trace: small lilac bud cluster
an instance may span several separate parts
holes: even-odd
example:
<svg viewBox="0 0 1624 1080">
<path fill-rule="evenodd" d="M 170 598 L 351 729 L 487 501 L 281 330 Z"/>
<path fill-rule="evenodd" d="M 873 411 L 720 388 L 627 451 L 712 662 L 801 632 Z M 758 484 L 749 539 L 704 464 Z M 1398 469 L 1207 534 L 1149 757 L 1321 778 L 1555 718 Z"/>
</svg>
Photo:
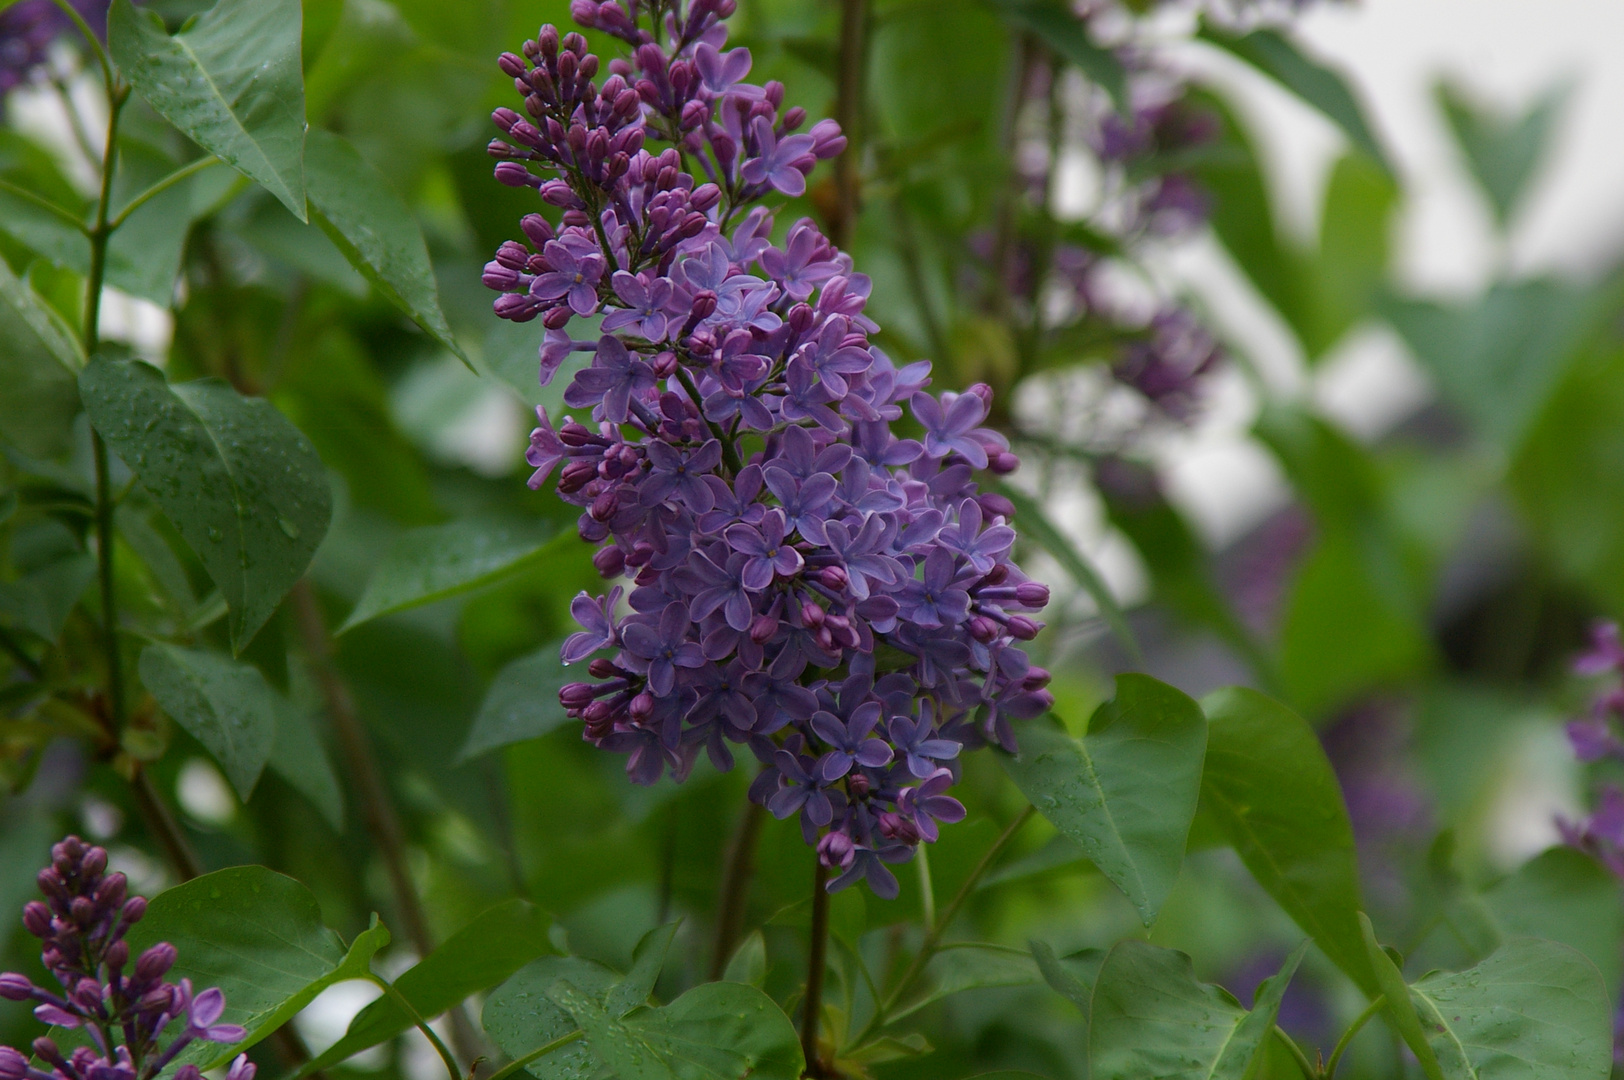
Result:
<svg viewBox="0 0 1624 1080">
<path fill-rule="evenodd" d="M 976 487 L 976 470 L 1009 473 L 1019 464 L 1001 435 L 983 426 L 992 396 L 985 386 L 930 395 L 928 361 L 897 367 L 869 338 L 878 327 L 863 313 L 871 282 L 808 219 L 795 222 L 777 244 L 763 197 L 801 194 L 815 161 L 838 154 L 846 141 L 828 120 L 799 135 L 801 110 L 781 112 L 783 86 L 746 84 L 750 52 L 724 48 L 732 0 L 649 3 L 575 2 L 575 19 L 626 41 L 636 62 L 614 60 L 601 90 L 583 38 L 549 27 L 499 63 L 515 80 L 531 119 L 499 109 L 498 179 L 535 188 L 561 224 L 532 213 L 484 272 L 502 317 L 544 321 L 540 379 L 545 385 L 572 351 L 593 354 L 565 391 L 566 406 L 591 410 L 591 424 L 570 417 L 555 430 L 544 411 L 531 439 L 532 488 L 557 471 L 558 496 L 583 509 L 577 526 L 605 579 L 631 578 L 602 597 L 580 594 L 571 609 L 582 629 L 563 645 L 565 663 L 586 662 L 593 681 L 566 684 L 559 698 L 592 744 L 628 755 L 628 774 L 638 783 L 687 775 L 702 750 L 722 770 L 743 745 L 763 764 L 750 796 L 780 818 L 795 816 L 840 888 L 864 878 L 879 896 L 897 895 L 890 870 L 966 812 L 949 794 L 961 750 L 993 740 L 1013 750 L 1012 720 L 1039 715 L 1052 704 L 1045 673 L 1017 645 L 1037 635 L 1048 592 L 1011 563 L 1013 505 Z M 603 312 L 596 339 L 574 340 L 570 321 Z M 922 430 L 922 440 L 892 432 L 907 407 Z"/>
<path fill-rule="evenodd" d="M 176 961 L 176 949 L 166 942 L 153 945 L 132 960 L 125 934 L 146 913 L 146 900 L 127 896 L 127 881 L 122 873 L 107 874 L 108 852 L 70 836 L 52 847 L 52 863 L 38 874 L 37 883 L 46 900 L 29 902 L 22 911 L 25 928 L 42 941 L 41 961 L 62 986 L 59 993 L 34 985 L 28 977 L 14 973 L 0 974 L 0 998 L 37 1002 L 33 1013 L 40 1021 L 65 1029 L 84 1029 L 93 1043 L 65 1055 L 51 1037 L 34 1039 L 32 1050 L 52 1071 L 32 1067 L 27 1054 L 0 1045 L 0 1080 L 152 1080 L 187 1046 L 198 1040 L 230 1044 L 242 1040 L 248 1034 L 242 1026 L 218 1023 L 226 1001 L 217 987 L 195 994 L 187 978 L 174 985 L 163 978 Z M 253 1080 L 256 1067 L 241 1054 L 229 1069 L 228 1080 Z M 176 1071 L 176 1080 L 201 1080 L 199 1069 L 189 1063 Z M 181 1024 L 165 1047 L 160 1042 L 175 1023 Z"/>
</svg>

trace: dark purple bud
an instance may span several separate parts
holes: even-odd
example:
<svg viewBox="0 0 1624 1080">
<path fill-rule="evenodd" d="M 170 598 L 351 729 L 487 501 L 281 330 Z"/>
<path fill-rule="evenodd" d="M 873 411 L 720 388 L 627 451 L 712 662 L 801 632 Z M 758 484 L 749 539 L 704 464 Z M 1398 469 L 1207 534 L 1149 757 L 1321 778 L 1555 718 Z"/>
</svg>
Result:
<svg viewBox="0 0 1624 1080">
<path fill-rule="evenodd" d="M 804 108 L 797 106 L 788 110 L 783 116 L 782 124 L 785 131 L 793 131 L 799 128 L 806 120 L 807 114 Z"/>
<path fill-rule="evenodd" d="M 532 175 L 526 167 L 518 162 L 505 161 L 499 163 L 495 166 L 494 173 L 496 180 L 507 186 L 516 188 L 523 187 L 539 187 L 543 185 L 540 179 Z"/>
<path fill-rule="evenodd" d="M 619 498 L 616 490 L 611 489 L 597 496 L 589 507 L 589 513 L 594 520 L 601 522 L 606 522 L 612 518 L 618 509 L 619 505 Z"/>
<path fill-rule="evenodd" d="M 842 592 L 849 586 L 849 576 L 843 567 L 832 565 L 822 569 L 819 576 L 822 583 L 825 587 L 835 592 Z"/>
<path fill-rule="evenodd" d="M 520 281 L 520 274 L 517 270 L 504 266 L 498 261 L 493 260 L 485 265 L 481 279 L 482 283 L 488 288 L 497 291 L 508 292 L 517 288 Z"/>
<path fill-rule="evenodd" d="M 698 212 L 705 213 L 717 205 L 721 197 L 721 190 L 716 184 L 706 183 L 695 188 L 689 195 L 689 205 Z"/>
<path fill-rule="evenodd" d="M 765 645 L 778 631 L 780 623 L 776 617 L 768 614 L 762 614 L 755 617 L 750 624 L 749 633 L 751 640 L 758 645 Z"/>
<path fill-rule="evenodd" d="M 1020 464 L 1018 456 L 1009 451 L 996 451 L 989 454 L 989 460 L 988 469 L 996 475 L 1008 475 L 1016 471 Z"/>
<path fill-rule="evenodd" d="M 1009 633 L 1018 640 L 1031 640 L 1036 637 L 1044 624 L 1021 615 L 1011 616 L 1007 628 Z"/>
<path fill-rule="evenodd" d="M 28 1070 L 28 1058 L 15 1049 L 5 1046 L 0 1046 L 0 1080 L 25 1080 Z"/>
<path fill-rule="evenodd" d="M 678 364 L 676 353 L 665 351 L 656 355 L 652 363 L 653 373 L 657 379 L 666 379 L 675 374 Z"/>
<path fill-rule="evenodd" d="M 125 941 L 121 940 L 113 943 L 104 954 L 104 962 L 114 971 L 122 969 L 129 959 L 129 944 Z"/>
<path fill-rule="evenodd" d="M 555 234 L 550 224 L 541 215 L 533 213 L 524 216 L 520 222 L 520 226 L 526 236 L 534 247 L 539 249 L 548 241 L 554 238 Z"/>
<path fill-rule="evenodd" d="M 21 973 L 9 973 L 0 974 L 0 998 L 12 1001 L 23 1001 L 31 999 L 35 988 L 30 980 Z"/>
<path fill-rule="evenodd" d="M 620 576 L 624 571 L 626 562 L 624 552 L 617 546 L 608 546 L 595 553 L 592 560 L 595 568 L 603 578 L 610 579 Z"/>
<path fill-rule="evenodd" d="M 770 80 L 763 87 L 766 99 L 775 111 L 781 106 L 784 99 L 785 87 L 783 83 L 777 80 Z"/>
<path fill-rule="evenodd" d="M 918 843 L 920 839 L 920 833 L 917 826 L 912 820 L 894 812 L 887 812 L 880 815 L 878 820 L 879 830 L 883 835 L 910 845 Z"/>
<path fill-rule="evenodd" d="M 147 900 L 143 897 L 133 897 L 124 904 L 123 911 L 123 919 L 126 924 L 134 924 L 142 920 L 147 910 Z"/>
<path fill-rule="evenodd" d="M 1049 670 L 1036 666 L 1029 668 L 1021 684 L 1026 690 L 1039 690 L 1049 684 L 1051 677 Z"/>
<path fill-rule="evenodd" d="M 504 52 L 498 59 L 498 65 L 505 75 L 515 78 L 523 78 L 528 70 L 527 66 L 522 58 L 510 52 Z"/>
<path fill-rule="evenodd" d="M 691 100 L 684 106 L 680 115 L 680 125 L 685 130 L 693 130 L 704 124 L 709 118 L 711 114 L 711 108 L 707 103 L 697 100 Z"/>
<path fill-rule="evenodd" d="M 817 845 L 817 854 L 824 867 L 843 870 L 849 867 L 855 858 L 855 847 L 852 840 L 845 832 L 837 830 L 828 833 L 820 839 Z"/>
<path fill-rule="evenodd" d="M 578 535 L 585 541 L 589 543 L 598 543 L 607 538 L 609 534 L 608 526 L 596 521 L 583 514 L 578 520 L 577 527 Z"/>
<path fill-rule="evenodd" d="M 652 714 L 655 702 L 653 696 L 645 691 L 634 696 L 631 700 L 628 707 L 630 715 L 636 720 L 642 721 Z"/>
<path fill-rule="evenodd" d="M 815 602 L 808 600 L 803 605 L 801 611 L 801 617 L 803 624 L 809 628 L 815 629 L 822 626 L 825 620 L 825 610 Z"/>
<path fill-rule="evenodd" d="M 864 799 L 871 793 L 872 785 L 866 774 L 859 771 L 853 771 L 847 775 L 846 782 L 848 791 L 854 799 Z"/>
<path fill-rule="evenodd" d="M 1018 584 L 1015 588 L 1015 597 L 1022 605 L 1033 608 L 1042 608 L 1048 604 L 1050 597 L 1050 591 L 1048 587 L 1038 582 L 1030 581 Z"/>
<path fill-rule="evenodd" d="M 542 319 L 543 324 L 547 329 L 560 330 L 564 328 L 573 317 L 573 310 L 567 305 L 562 305 L 550 309 L 543 314 Z"/>
<path fill-rule="evenodd" d="M 567 709 L 583 708 L 596 699 L 596 688 L 593 684 L 578 682 L 565 684 L 559 691 L 559 701 Z"/>
<path fill-rule="evenodd" d="M 977 615 L 969 619 L 968 626 L 970 634 L 979 642 L 988 643 L 996 639 L 1001 634 L 1001 627 L 993 620 L 985 616 Z"/>
<path fill-rule="evenodd" d="M 159 979 L 173 966 L 177 954 L 175 948 L 167 942 L 161 942 L 145 950 L 137 960 L 135 970 L 137 978 L 146 981 Z"/>
<path fill-rule="evenodd" d="M 690 317 L 697 320 L 703 320 L 712 316 L 715 312 L 718 301 L 717 293 L 709 290 L 700 290 L 694 297 L 690 313 Z"/>
<path fill-rule="evenodd" d="M 1000 516 L 1008 520 L 1013 520 L 1015 516 L 1015 508 L 1013 503 L 1001 494 L 994 492 L 981 492 L 975 497 L 987 516 Z"/>
<path fill-rule="evenodd" d="M 81 927 L 88 927 L 95 921 L 97 914 L 96 904 L 88 897 L 78 896 L 73 899 L 69 906 L 69 917 Z"/>
<path fill-rule="evenodd" d="M 594 700 L 580 711 L 584 721 L 590 724 L 601 724 L 610 719 L 612 714 L 611 706 L 602 701 Z"/>
<path fill-rule="evenodd" d="M 26 929 L 36 937 L 45 938 L 51 933 L 51 914 L 49 908 L 43 903 L 39 901 L 31 901 L 23 908 L 23 922 Z"/>
<path fill-rule="evenodd" d="M 804 303 L 798 303 L 791 308 L 788 317 L 788 321 L 793 331 L 798 335 L 804 335 L 811 327 L 815 319 L 815 312 L 810 306 Z"/>
</svg>

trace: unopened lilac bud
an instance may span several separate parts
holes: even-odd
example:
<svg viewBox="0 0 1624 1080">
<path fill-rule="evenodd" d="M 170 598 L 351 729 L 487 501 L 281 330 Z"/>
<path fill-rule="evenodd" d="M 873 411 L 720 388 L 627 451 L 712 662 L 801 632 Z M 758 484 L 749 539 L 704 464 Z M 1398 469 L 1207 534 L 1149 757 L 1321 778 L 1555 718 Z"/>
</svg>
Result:
<svg viewBox="0 0 1624 1080">
<path fill-rule="evenodd" d="M 821 569 L 819 577 L 825 587 L 835 592 L 842 592 L 849 586 L 849 576 L 843 567 L 836 565 L 832 565 Z"/>
<path fill-rule="evenodd" d="M 642 721 L 651 715 L 655 704 L 653 696 L 645 691 L 633 697 L 628 706 L 629 713 L 635 720 Z"/>
<path fill-rule="evenodd" d="M 0 998 L 12 1001 L 25 1001 L 31 999 L 35 988 L 30 979 L 19 973 L 8 973 L 0 974 Z"/>
<path fill-rule="evenodd" d="M 831 869 L 847 869 L 855 859 L 855 845 L 849 836 L 843 831 L 836 830 L 828 833 L 820 839 L 817 845 L 817 854 L 823 865 Z"/>
<path fill-rule="evenodd" d="M 507 76 L 515 78 L 523 78 L 528 71 L 528 67 L 522 58 L 510 52 L 503 52 L 498 59 L 498 66 Z"/>
<path fill-rule="evenodd" d="M 690 316 L 695 319 L 702 320 L 709 318 L 715 313 L 718 301 L 717 294 L 710 290 L 700 290 L 694 297 L 690 311 Z"/>
<path fill-rule="evenodd" d="M 104 954 L 104 961 L 111 969 L 116 971 L 124 967 L 129 958 L 129 946 L 126 941 L 120 940 L 110 945 Z"/>
<path fill-rule="evenodd" d="M 500 261 L 493 261 L 486 263 L 480 280 L 487 288 L 497 291 L 508 292 L 518 287 L 520 280 L 520 273 L 509 267 L 502 265 Z"/>
<path fill-rule="evenodd" d="M 162 977 L 173 965 L 177 957 L 176 949 L 168 942 L 160 942 L 144 951 L 137 960 L 135 970 L 137 978 L 143 981 L 151 981 Z"/>
<path fill-rule="evenodd" d="M 806 121 L 807 115 L 805 108 L 797 106 L 786 111 L 782 120 L 782 126 L 786 132 L 793 131 L 799 128 Z"/>
<path fill-rule="evenodd" d="M 665 379 L 675 374 L 678 364 L 676 353 L 669 351 L 663 351 L 654 357 L 651 365 L 656 378 Z"/>
<path fill-rule="evenodd" d="M 89 897 L 79 896 L 73 899 L 69 906 L 69 915 L 72 920 L 81 927 L 89 927 L 95 920 L 97 914 L 96 905 Z"/>
<path fill-rule="evenodd" d="M 879 830 L 883 835 L 907 844 L 917 844 L 921 837 L 918 828 L 912 820 L 894 812 L 887 812 L 879 815 L 878 822 Z"/>
<path fill-rule="evenodd" d="M 551 309 L 543 314 L 542 321 L 545 328 L 553 330 L 562 330 L 572 318 L 574 314 L 573 310 L 565 304 Z"/>
<path fill-rule="evenodd" d="M 595 568 L 602 577 L 610 579 L 620 576 L 624 571 L 626 563 L 624 552 L 617 546 L 609 546 L 601 549 L 595 553 L 592 560 Z"/>
<path fill-rule="evenodd" d="M 1013 452 L 1000 450 L 988 454 L 988 470 L 997 475 L 1009 475 L 1019 468 L 1020 460 Z"/>
<path fill-rule="evenodd" d="M 784 99 L 785 87 L 781 81 L 775 80 L 770 80 L 763 87 L 765 99 L 775 110 L 781 107 Z"/>
<path fill-rule="evenodd" d="M 686 132 L 700 127 L 711 117 L 711 107 L 708 103 L 697 100 L 691 100 L 685 105 L 680 114 L 680 125 Z"/>
<path fill-rule="evenodd" d="M 749 636 L 756 645 L 764 645 L 771 640 L 778 631 L 780 623 L 776 617 L 768 614 L 762 614 L 754 617 L 749 626 Z"/>
<path fill-rule="evenodd" d="M 1037 690 L 1047 686 L 1051 679 L 1051 673 L 1046 669 L 1036 666 L 1029 668 L 1021 684 L 1023 688 L 1030 690 Z"/>
<path fill-rule="evenodd" d="M 567 709 L 583 708 L 596 699 L 596 688 L 593 684 L 578 682 L 565 684 L 559 691 L 559 701 Z"/>
<path fill-rule="evenodd" d="M 993 401 L 993 392 L 989 384 L 977 382 L 966 389 L 965 393 L 974 394 L 990 407 Z"/>
<path fill-rule="evenodd" d="M 23 909 L 23 922 L 26 929 L 36 937 L 43 938 L 50 934 L 51 927 L 51 914 L 49 908 L 43 903 L 39 901 L 30 901 Z"/>
<path fill-rule="evenodd" d="M 28 1073 L 28 1058 L 15 1049 L 7 1046 L 0 1046 L 0 1080 L 25 1080 Z"/>
<path fill-rule="evenodd" d="M 600 522 L 605 522 L 614 516 L 619 506 L 619 497 L 617 491 L 612 489 L 602 493 L 594 500 L 589 508 L 589 512 L 593 519 Z"/>
<path fill-rule="evenodd" d="M 1001 634 L 1001 628 L 995 621 L 985 616 L 975 615 L 968 622 L 968 629 L 974 639 L 985 644 L 994 640 Z"/>
<path fill-rule="evenodd" d="M 807 600 L 801 608 L 801 618 L 804 625 L 814 629 L 821 627 L 825 620 L 825 609 L 813 601 Z"/>
<path fill-rule="evenodd" d="M 516 188 L 541 186 L 541 181 L 530 173 L 522 163 L 507 161 L 496 164 L 494 171 L 495 178 L 501 183 L 507 186 Z"/>
<path fill-rule="evenodd" d="M 1007 520 L 1012 520 L 1016 514 L 1015 506 L 1009 499 L 996 492 L 981 492 L 976 497 L 976 501 L 980 504 L 986 516 L 1001 517 Z"/>
<path fill-rule="evenodd" d="M 695 188 L 689 195 L 689 205 L 696 211 L 703 213 L 707 212 L 719 203 L 721 196 L 721 190 L 715 183 L 706 183 Z"/>
<path fill-rule="evenodd" d="M 553 239 L 555 235 L 551 226 L 543 216 L 533 213 L 523 217 L 520 222 L 520 227 L 533 246 L 539 249 L 548 241 Z"/>
<path fill-rule="evenodd" d="M 600 724 L 608 720 L 612 714 L 612 709 L 608 703 L 598 700 L 594 700 L 584 707 L 581 712 L 583 720 L 591 724 Z"/>
<path fill-rule="evenodd" d="M 123 919 L 126 924 L 134 924 L 142 920 L 147 910 L 148 901 L 143 897 L 134 897 L 124 903 L 123 912 Z"/>
<path fill-rule="evenodd" d="M 1018 640 L 1031 640 L 1036 637 L 1044 624 L 1021 615 L 1015 615 L 1010 618 L 1007 628 L 1010 634 Z"/>
<path fill-rule="evenodd" d="M 871 793 L 872 785 L 867 775 L 859 771 L 854 771 L 847 774 L 846 781 L 848 791 L 854 799 L 864 799 Z"/>
<path fill-rule="evenodd" d="M 249 1060 L 246 1054 L 240 1054 L 233 1061 L 227 1072 L 226 1080 L 254 1080 L 257 1072 L 257 1066 Z M 186 1080 L 186 1078 L 177 1073 L 177 1080 Z"/>
<path fill-rule="evenodd" d="M 1029 581 L 1018 584 L 1015 588 L 1015 597 L 1022 605 L 1033 608 L 1041 608 L 1047 605 L 1050 599 L 1050 590 L 1040 582 Z"/>
</svg>

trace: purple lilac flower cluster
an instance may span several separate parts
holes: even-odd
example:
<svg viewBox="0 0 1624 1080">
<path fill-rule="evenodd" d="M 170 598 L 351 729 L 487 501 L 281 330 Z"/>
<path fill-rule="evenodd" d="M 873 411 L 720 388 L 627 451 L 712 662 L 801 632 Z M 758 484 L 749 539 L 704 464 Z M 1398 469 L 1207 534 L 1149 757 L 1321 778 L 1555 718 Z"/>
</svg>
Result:
<svg viewBox="0 0 1624 1080">
<path fill-rule="evenodd" d="M 51 1037 L 35 1038 L 31 1050 L 51 1071 L 32 1066 L 27 1054 L 0 1045 L 0 1080 L 152 1080 L 186 1047 L 199 1040 L 230 1044 L 247 1036 L 244 1027 L 219 1023 L 225 1000 L 218 987 L 195 993 L 187 978 L 174 985 L 163 978 L 176 961 L 176 949 L 166 942 L 153 945 L 131 961 L 126 932 L 146 914 L 146 900 L 129 896 L 123 873 L 107 873 L 108 853 L 71 835 L 52 847 L 50 864 L 36 878 L 45 900 L 28 902 L 23 911 L 24 927 L 43 942 L 41 961 L 62 986 L 59 993 L 34 985 L 28 977 L 14 973 L 0 974 L 0 997 L 13 1001 L 34 1001 L 36 1018 L 61 1029 L 82 1029 L 93 1043 L 64 1054 Z M 257 1068 L 240 1054 L 229 1069 L 228 1080 L 253 1080 Z M 197 1066 L 186 1064 L 177 1069 L 174 1080 L 202 1080 Z M 160 1044 L 167 1031 L 172 1036 L 166 1046 Z"/>
<path fill-rule="evenodd" d="M 530 244 L 506 243 L 484 273 L 503 318 L 542 318 L 541 381 L 547 383 L 571 351 L 592 353 L 563 396 L 568 407 L 591 410 L 591 425 L 569 418 L 556 431 L 542 411 L 528 451 L 536 489 L 558 468 L 557 494 L 583 509 L 578 528 L 605 579 L 631 578 L 601 598 L 580 594 L 571 608 L 582 629 L 562 647 L 567 664 L 587 660 L 594 681 L 565 685 L 559 697 L 594 745 L 629 755 L 628 774 L 638 783 L 688 775 L 702 748 L 719 769 L 733 766 L 733 746 L 746 746 L 764 766 L 749 793 L 779 818 L 796 817 L 839 889 L 863 877 L 879 896 L 897 895 L 889 864 L 903 862 L 966 812 L 949 794 L 961 750 L 992 739 L 1013 750 L 1010 722 L 1048 709 L 1047 677 L 1015 643 L 1035 637 L 1049 592 L 1011 564 L 1013 506 L 974 484 L 975 470 L 1009 473 L 1018 464 L 1003 436 L 983 427 L 991 392 L 928 394 L 929 363 L 897 366 L 869 340 L 877 326 L 863 313 L 871 282 L 808 219 L 795 222 L 777 244 L 764 197 L 801 194 L 814 163 L 839 153 L 846 140 L 829 120 L 797 135 L 805 114 L 782 106 L 783 86 L 745 84 L 750 52 L 724 47 L 733 0 L 574 2 L 572 16 L 631 45 L 598 88 L 599 62 L 581 37 L 548 27 L 500 65 L 515 81 L 529 117 L 498 109 L 497 178 L 533 188 L 562 213 L 557 227 L 535 213 L 520 223 Z M 568 324 L 602 312 L 595 337 L 575 339 Z M 923 431 L 919 440 L 892 432 L 907 407 Z"/>
<path fill-rule="evenodd" d="M 0 13 L 0 95 L 26 82 L 47 62 L 50 47 L 57 37 L 73 29 L 72 19 L 51 0 L 20 0 Z M 109 0 L 72 0 L 72 6 L 93 30 L 103 32 Z"/>
<path fill-rule="evenodd" d="M 1624 761 L 1624 743 L 1616 732 L 1616 724 L 1624 715 L 1624 684 L 1618 680 L 1624 673 L 1624 646 L 1617 623 L 1602 621 L 1592 627 L 1590 647 L 1576 658 L 1573 667 L 1575 674 L 1589 678 L 1612 676 L 1593 699 L 1587 716 L 1568 722 L 1566 732 L 1577 757 L 1586 763 L 1609 759 Z M 1610 784 L 1601 788 L 1594 813 L 1587 819 L 1576 822 L 1560 817 L 1557 823 L 1565 842 L 1594 856 L 1616 875 L 1624 879 L 1624 791 Z"/>
</svg>

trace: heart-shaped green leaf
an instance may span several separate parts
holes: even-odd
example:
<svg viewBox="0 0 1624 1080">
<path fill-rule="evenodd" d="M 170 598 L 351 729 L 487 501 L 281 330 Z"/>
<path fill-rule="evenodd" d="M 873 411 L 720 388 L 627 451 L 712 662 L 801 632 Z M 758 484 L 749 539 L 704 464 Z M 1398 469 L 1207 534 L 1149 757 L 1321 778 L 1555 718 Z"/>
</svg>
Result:
<svg viewBox="0 0 1624 1080">
<path fill-rule="evenodd" d="M 208 749 L 223 769 L 241 798 L 247 801 L 272 753 L 276 739 L 278 705 L 274 694 L 257 668 L 216 653 L 161 643 L 148 646 L 140 655 L 139 670 L 142 681 L 168 715 Z"/>
</svg>

